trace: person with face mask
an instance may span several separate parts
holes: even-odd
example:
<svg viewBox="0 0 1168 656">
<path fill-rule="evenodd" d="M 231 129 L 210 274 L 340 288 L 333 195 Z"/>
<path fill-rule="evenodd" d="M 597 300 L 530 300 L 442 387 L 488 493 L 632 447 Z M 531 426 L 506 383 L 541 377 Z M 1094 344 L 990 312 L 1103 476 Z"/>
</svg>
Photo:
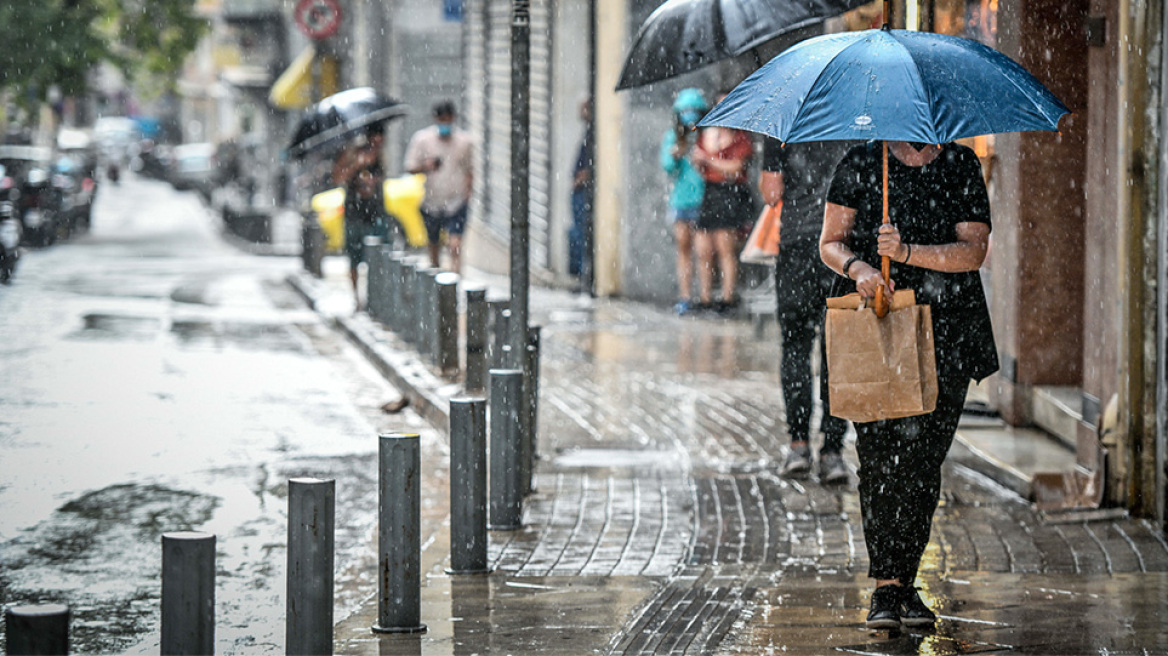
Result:
<svg viewBox="0 0 1168 656">
<path fill-rule="evenodd" d="M 678 283 L 678 299 L 674 310 L 679 314 L 686 314 L 692 309 L 693 251 L 695 231 L 704 193 L 705 185 L 703 178 L 690 161 L 690 153 L 697 138 L 694 128 L 708 110 L 709 105 L 701 91 L 695 88 L 686 88 L 679 92 L 673 106 L 674 125 L 664 135 L 660 151 L 660 162 L 671 183 L 668 218 L 672 226 L 677 249 L 676 267 Z"/>
<path fill-rule="evenodd" d="M 473 168 L 474 142 L 470 135 L 455 126 L 456 111 L 452 101 L 438 102 L 433 109 L 434 124 L 415 133 L 408 146 L 405 158 L 405 168 L 411 173 L 422 173 L 426 175 L 425 194 L 421 209 L 428 236 L 431 267 L 440 266 L 440 249 L 442 232 L 446 234 L 450 260 L 450 270 L 461 272 L 461 243 L 467 217 L 467 205 L 473 189 Z"/>
</svg>

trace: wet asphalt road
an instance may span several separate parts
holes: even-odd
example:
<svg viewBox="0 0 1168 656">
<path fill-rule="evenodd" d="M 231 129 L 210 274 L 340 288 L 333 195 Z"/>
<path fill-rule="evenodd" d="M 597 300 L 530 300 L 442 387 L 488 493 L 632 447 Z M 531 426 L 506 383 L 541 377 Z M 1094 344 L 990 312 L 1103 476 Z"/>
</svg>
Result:
<svg viewBox="0 0 1168 656">
<path fill-rule="evenodd" d="M 398 394 L 296 299 L 282 281 L 297 261 L 246 255 L 223 242 L 209 212 L 193 194 L 176 192 L 163 183 L 130 178 L 120 186 L 106 185 L 98 196 L 91 233 L 25 257 L 13 285 L 0 291 L 0 605 L 41 602 L 67 603 L 73 610 L 73 648 L 77 653 L 158 652 L 160 536 L 165 531 L 199 529 L 218 536 L 217 653 L 280 653 L 283 640 L 286 478 L 305 474 L 338 479 L 338 618 L 356 606 L 369 587 L 357 585 L 374 570 L 377 429 L 429 430 L 413 413 L 384 417 L 377 408 Z"/>
</svg>

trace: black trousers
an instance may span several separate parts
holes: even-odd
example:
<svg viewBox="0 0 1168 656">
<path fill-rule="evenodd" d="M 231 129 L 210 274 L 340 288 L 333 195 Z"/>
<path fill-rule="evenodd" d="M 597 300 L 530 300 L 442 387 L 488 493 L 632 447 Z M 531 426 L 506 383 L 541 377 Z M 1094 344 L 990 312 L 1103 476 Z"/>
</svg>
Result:
<svg viewBox="0 0 1168 656">
<path fill-rule="evenodd" d="M 869 556 L 869 576 L 875 579 L 888 580 L 895 579 L 908 586 L 915 580 L 920 561 L 929 539 L 932 520 L 939 498 L 941 483 L 941 468 L 952 442 L 961 414 L 969 383 L 968 378 L 938 378 L 939 391 L 936 409 L 930 414 L 894 420 L 854 424 L 858 434 L 856 446 L 860 464 L 859 488 L 864 536 Z"/>
<path fill-rule="evenodd" d="M 813 402 L 813 382 L 815 378 L 811 356 L 818 337 L 821 368 L 819 379 L 823 417 L 820 428 L 824 435 L 824 444 L 821 451 L 838 453 L 842 450 L 847 421 L 829 415 L 828 385 L 825 341 L 822 334 L 825 316 L 825 300 L 830 292 L 833 274 L 820 260 L 817 241 L 806 240 L 782 245 L 776 264 L 777 316 L 781 339 L 780 377 L 791 441 L 809 441 Z"/>
</svg>

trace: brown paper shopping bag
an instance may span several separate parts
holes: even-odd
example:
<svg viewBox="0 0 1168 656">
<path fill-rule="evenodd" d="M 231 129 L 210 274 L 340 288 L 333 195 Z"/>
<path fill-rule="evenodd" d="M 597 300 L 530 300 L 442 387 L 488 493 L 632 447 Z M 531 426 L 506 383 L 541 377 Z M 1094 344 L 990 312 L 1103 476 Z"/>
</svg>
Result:
<svg viewBox="0 0 1168 656">
<path fill-rule="evenodd" d="M 865 307 L 858 293 L 829 299 L 825 331 L 828 365 L 830 410 L 832 415 L 856 422 L 866 422 L 927 414 L 935 409 L 937 394 L 936 367 L 930 305 L 917 305 L 912 289 L 894 292 L 889 312 L 884 318 L 877 318 L 875 310 Z"/>
</svg>

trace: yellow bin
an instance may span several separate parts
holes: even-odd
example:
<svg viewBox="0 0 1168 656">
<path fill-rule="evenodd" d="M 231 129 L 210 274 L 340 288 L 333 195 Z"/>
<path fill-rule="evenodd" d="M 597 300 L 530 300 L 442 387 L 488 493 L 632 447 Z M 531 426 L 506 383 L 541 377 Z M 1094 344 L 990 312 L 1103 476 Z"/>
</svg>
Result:
<svg viewBox="0 0 1168 656">
<path fill-rule="evenodd" d="M 314 195 L 311 201 L 311 208 L 316 213 L 318 222 L 325 236 L 325 250 L 329 253 L 338 253 L 344 250 L 344 206 L 345 190 L 341 188 L 336 188 Z"/>
<path fill-rule="evenodd" d="M 385 180 L 383 187 L 384 204 L 386 212 L 400 224 L 410 246 L 416 247 L 427 246 L 428 240 L 420 210 L 424 194 L 425 175 L 414 174 Z M 311 206 L 326 237 L 326 251 L 335 253 L 344 250 L 344 206 L 345 188 L 335 188 L 312 196 Z"/>
</svg>

